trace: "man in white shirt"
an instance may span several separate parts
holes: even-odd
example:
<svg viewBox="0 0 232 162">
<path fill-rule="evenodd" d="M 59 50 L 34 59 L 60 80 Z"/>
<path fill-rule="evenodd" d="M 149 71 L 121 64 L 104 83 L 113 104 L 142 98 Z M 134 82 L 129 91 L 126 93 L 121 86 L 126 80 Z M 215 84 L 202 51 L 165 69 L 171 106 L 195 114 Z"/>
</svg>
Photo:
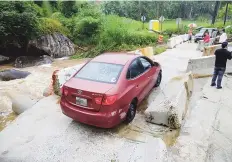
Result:
<svg viewBox="0 0 232 162">
<path fill-rule="evenodd" d="M 227 34 L 225 33 L 225 29 L 223 29 L 222 32 L 223 32 L 219 39 L 219 43 L 222 43 L 227 41 Z"/>
</svg>

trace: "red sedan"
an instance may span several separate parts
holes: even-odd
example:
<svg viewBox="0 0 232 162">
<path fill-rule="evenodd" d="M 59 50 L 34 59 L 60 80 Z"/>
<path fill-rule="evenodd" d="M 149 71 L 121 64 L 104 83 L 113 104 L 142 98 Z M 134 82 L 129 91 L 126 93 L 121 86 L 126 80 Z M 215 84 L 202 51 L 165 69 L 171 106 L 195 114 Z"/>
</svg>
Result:
<svg viewBox="0 0 232 162">
<path fill-rule="evenodd" d="M 158 87 L 161 81 L 162 73 L 160 65 L 146 57 L 132 54 L 120 53 L 110 53 L 108 54 L 103 54 L 96 57 L 87 63 L 69 80 L 65 83 L 62 89 L 62 95 L 60 105 L 63 113 L 77 121 L 91 125 L 104 128 L 110 128 L 115 126 L 124 121 L 128 123 L 134 119 L 137 107 L 141 102 L 149 93 L 153 87 Z"/>
</svg>

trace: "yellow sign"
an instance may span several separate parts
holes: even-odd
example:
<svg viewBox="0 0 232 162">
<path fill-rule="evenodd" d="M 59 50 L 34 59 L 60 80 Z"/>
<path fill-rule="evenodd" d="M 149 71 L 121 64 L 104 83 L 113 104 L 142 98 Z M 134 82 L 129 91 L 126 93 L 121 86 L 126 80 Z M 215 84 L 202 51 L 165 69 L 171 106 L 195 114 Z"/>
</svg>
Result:
<svg viewBox="0 0 232 162">
<path fill-rule="evenodd" d="M 160 31 L 160 24 L 158 20 L 151 20 L 149 24 L 150 31 L 151 30 L 156 31 Z"/>
</svg>

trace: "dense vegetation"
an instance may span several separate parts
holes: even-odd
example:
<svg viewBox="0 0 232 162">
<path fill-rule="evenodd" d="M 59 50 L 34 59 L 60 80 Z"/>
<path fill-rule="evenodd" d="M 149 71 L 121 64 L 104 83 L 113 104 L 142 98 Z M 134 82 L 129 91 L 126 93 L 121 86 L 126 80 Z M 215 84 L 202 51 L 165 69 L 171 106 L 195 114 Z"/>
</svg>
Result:
<svg viewBox="0 0 232 162">
<path fill-rule="evenodd" d="M 217 7 L 219 3 L 211 2 L 188 2 L 183 1 L 177 2 L 153 1 L 111 1 L 102 3 L 73 1 L 30 1 L 26 2 L 18 1 L 0 2 L 0 46 L 1 52 L 8 48 L 15 46 L 22 48 L 26 50 L 27 46 L 29 40 L 37 38 L 39 36 L 56 32 L 62 33 L 67 36 L 79 47 L 86 47 L 86 52 L 82 51 L 80 57 L 91 57 L 105 51 L 132 50 L 138 47 L 155 44 L 157 41 L 157 34 L 147 32 L 148 24 L 146 23 L 144 29 L 140 20 L 141 15 L 145 15 L 148 21 L 163 15 L 165 16 L 166 20 L 163 28 L 167 34 L 174 33 L 182 33 L 187 31 L 186 25 L 191 22 L 196 21 L 200 24 L 209 25 L 210 17 L 217 15 Z M 174 19 L 178 17 L 190 20 L 185 22 L 181 29 L 177 29 L 175 23 L 176 22 L 168 19 Z M 218 20 L 222 21 L 225 8 L 225 3 L 222 2 L 219 9 Z M 231 5 L 227 11 L 231 12 Z M 219 23 L 221 27 L 224 24 Z"/>
</svg>

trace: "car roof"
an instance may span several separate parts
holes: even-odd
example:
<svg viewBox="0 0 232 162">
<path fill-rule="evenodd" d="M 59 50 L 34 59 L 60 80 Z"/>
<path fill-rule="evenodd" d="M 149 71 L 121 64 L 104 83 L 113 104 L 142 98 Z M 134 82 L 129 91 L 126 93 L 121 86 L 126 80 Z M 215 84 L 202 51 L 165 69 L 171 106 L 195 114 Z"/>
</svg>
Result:
<svg viewBox="0 0 232 162">
<path fill-rule="evenodd" d="M 216 28 L 201 28 L 206 30 L 207 29 L 211 30 L 214 29 L 218 29 Z"/>
<path fill-rule="evenodd" d="M 92 59 L 91 62 L 93 61 L 94 62 L 102 62 L 106 63 L 119 64 L 124 65 L 129 61 L 130 61 L 140 56 L 141 55 L 136 54 L 126 53 L 106 53 L 102 54 Z"/>
</svg>

